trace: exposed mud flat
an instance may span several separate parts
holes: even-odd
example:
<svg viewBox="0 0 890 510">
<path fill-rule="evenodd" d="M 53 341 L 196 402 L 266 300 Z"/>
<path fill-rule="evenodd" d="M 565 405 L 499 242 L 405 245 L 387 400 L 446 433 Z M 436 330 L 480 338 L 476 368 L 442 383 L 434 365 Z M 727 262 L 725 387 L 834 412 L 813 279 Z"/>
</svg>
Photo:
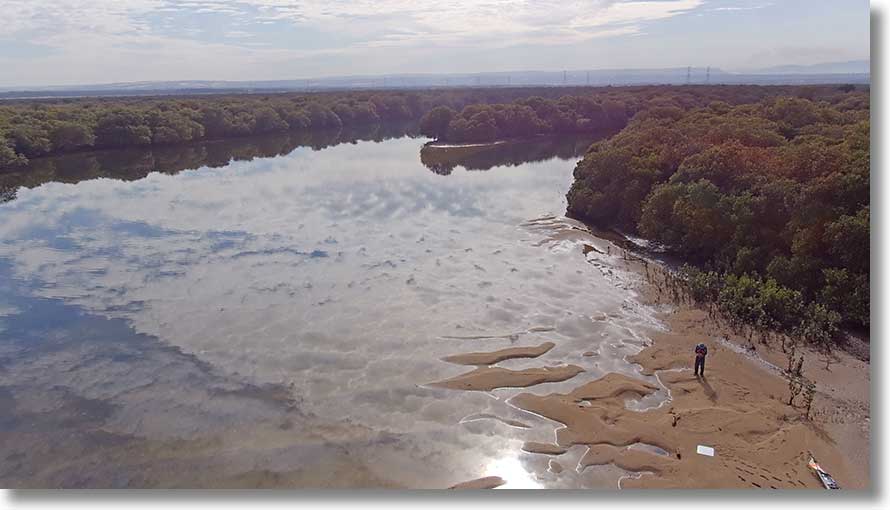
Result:
<svg viewBox="0 0 890 510">
<path fill-rule="evenodd" d="M 827 466 L 832 466 L 839 480 L 848 480 L 841 457 L 830 440 L 802 419 L 781 400 L 783 381 L 760 381 L 719 374 L 737 369 L 736 360 L 714 361 L 709 377 L 698 379 L 685 370 L 661 373 L 659 378 L 671 392 L 672 400 L 659 408 L 642 412 L 627 409 L 624 400 L 650 394 L 657 388 L 624 376 L 610 375 L 568 393 L 543 396 L 521 394 L 510 401 L 517 407 L 551 419 L 566 426 L 557 430 L 555 447 L 537 449 L 539 453 L 559 454 L 559 450 L 583 444 L 588 449 L 580 463 L 581 468 L 610 464 L 641 476 L 622 480 L 622 487 L 697 488 L 782 488 L 821 487 L 806 466 L 811 451 Z M 716 448 L 715 458 L 696 454 L 697 444 Z M 668 454 L 664 455 L 631 447 L 639 444 L 652 445 Z M 644 351 L 640 360 L 652 359 L 651 353 Z M 757 367 L 750 367 L 750 375 L 756 376 Z M 659 365 L 642 365 L 647 370 Z M 730 357 L 721 352 L 715 358 Z M 590 402 L 589 406 L 578 405 L 583 401 Z"/>
<path fill-rule="evenodd" d="M 512 370 L 499 367 L 486 367 L 478 368 L 472 371 L 446 380 L 430 383 L 429 386 L 435 387 L 473 391 L 489 391 L 499 388 L 518 388 L 536 385 L 544 383 L 565 381 L 584 371 L 581 367 L 574 365 L 567 365 L 555 367 L 540 367 L 517 370 Z"/>
<path fill-rule="evenodd" d="M 504 485 L 506 482 L 501 478 L 497 476 L 488 476 L 490 477 L 485 477 L 460 483 L 448 488 L 451 489 L 462 489 L 467 490 L 492 489 Z"/>
<path fill-rule="evenodd" d="M 561 455 L 566 452 L 568 448 L 555 444 L 532 442 L 527 442 L 522 445 L 522 450 L 527 452 L 548 455 Z"/>
<path fill-rule="evenodd" d="M 503 349 L 492 352 L 483 352 L 467 353 L 443 357 L 442 360 L 451 363 L 465 365 L 492 365 L 509 359 L 524 358 L 535 358 L 541 356 L 553 348 L 555 344 L 551 342 L 546 342 L 538 346 L 516 347 Z"/>
</svg>

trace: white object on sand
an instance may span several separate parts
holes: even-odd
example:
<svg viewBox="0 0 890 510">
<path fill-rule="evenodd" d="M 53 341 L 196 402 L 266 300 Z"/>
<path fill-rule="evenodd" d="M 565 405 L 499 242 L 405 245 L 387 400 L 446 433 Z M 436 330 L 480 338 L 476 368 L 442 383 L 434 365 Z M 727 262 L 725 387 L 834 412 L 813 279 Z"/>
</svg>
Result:
<svg viewBox="0 0 890 510">
<path fill-rule="evenodd" d="M 715 451 L 713 447 L 701 445 L 698 445 L 696 450 L 698 454 L 712 457 L 715 455 Z"/>
<path fill-rule="evenodd" d="M 812 455 L 811 456 L 808 465 L 816 474 L 825 488 L 833 490 L 840 489 L 838 484 L 828 472 L 824 471 Z"/>
</svg>

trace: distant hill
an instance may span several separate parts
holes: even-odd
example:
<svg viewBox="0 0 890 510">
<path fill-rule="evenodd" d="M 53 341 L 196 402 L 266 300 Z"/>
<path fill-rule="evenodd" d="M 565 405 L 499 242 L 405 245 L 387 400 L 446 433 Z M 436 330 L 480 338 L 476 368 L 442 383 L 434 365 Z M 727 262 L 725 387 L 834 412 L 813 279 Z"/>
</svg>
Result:
<svg viewBox="0 0 890 510">
<path fill-rule="evenodd" d="M 753 74 L 870 74 L 870 60 L 853 60 L 851 61 L 841 62 L 823 63 L 808 65 L 789 65 L 777 66 L 750 71 Z"/>
<path fill-rule="evenodd" d="M 103 96 L 131 96 L 165 94 L 250 93 L 363 89 L 409 89 L 451 87 L 598 86 L 680 84 L 820 84 L 843 83 L 866 84 L 870 82 L 869 61 L 859 61 L 801 66 L 784 66 L 740 73 L 727 72 L 718 68 L 690 67 L 651 69 L 607 69 L 552 71 L 521 71 L 453 74 L 410 74 L 328 77 L 294 80 L 236 81 L 207 80 L 155 81 L 57 86 L 13 87 L 0 87 L 0 99 L 52 97 Z"/>
</svg>

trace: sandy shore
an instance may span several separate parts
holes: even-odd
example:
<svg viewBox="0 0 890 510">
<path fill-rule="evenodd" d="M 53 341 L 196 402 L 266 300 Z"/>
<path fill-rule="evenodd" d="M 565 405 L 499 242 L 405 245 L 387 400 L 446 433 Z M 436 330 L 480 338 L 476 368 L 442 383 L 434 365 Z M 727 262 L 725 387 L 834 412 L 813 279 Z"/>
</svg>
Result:
<svg viewBox="0 0 890 510">
<path fill-rule="evenodd" d="M 578 443 L 589 447 L 580 466 L 611 464 L 638 475 L 621 480 L 623 488 L 822 488 L 820 483 L 807 466 L 811 452 L 845 489 L 867 488 L 869 483 L 869 364 L 841 351 L 833 353 L 829 370 L 825 369 L 825 356 L 806 349 L 803 373 L 817 384 L 811 417 L 806 419 L 803 409 L 788 405 L 789 384 L 779 368 L 788 364 L 778 341 L 753 345 L 694 306 L 671 304 L 672 311 L 662 313 L 669 332 L 651 332 L 653 343 L 628 360 L 640 365 L 642 375 L 652 375 L 670 392 L 670 400 L 659 407 L 642 412 L 626 409 L 625 400 L 650 394 L 659 388 L 640 380 L 612 373 L 565 394 L 538 396 L 526 393 L 514 397 L 512 404 L 566 425 L 558 430 L 556 445 L 533 445 L 525 449 L 554 455 Z M 709 348 L 705 378 L 694 377 L 691 369 L 694 345 L 704 341 Z M 695 453 L 698 445 L 712 446 L 717 453 L 712 457 Z M 649 288 L 651 304 L 660 304 L 663 298 Z"/>
<path fill-rule="evenodd" d="M 755 340 L 753 345 L 704 311 L 688 304 L 675 304 L 672 296 L 660 295 L 654 286 L 644 285 L 645 301 L 664 310 L 660 316 L 669 330 L 648 332 L 653 343 L 627 360 L 640 366 L 638 378 L 612 373 L 564 393 L 544 395 L 522 393 L 512 398 L 510 404 L 565 425 L 557 430 L 555 444 L 528 442 L 522 450 L 547 457 L 561 470 L 558 458 L 577 444 L 588 448 L 577 467 L 612 465 L 630 473 L 618 482 L 621 488 L 702 488 L 823 489 L 807 464 L 812 454 L 843 488 L 857 489 L 869 487 L 869 364 L 841 350 L 832 353 L 828 370 L 824 354 L 804 348 L 803 374 L 817 385 L 809 419 L 801 405 L 789 405 L 789 384 L 782 371 L 788 361 L 777 338 L 765 344 Z M 562 367 L 554 371 L 539 369 L 512 371 L 489 365 L 436 385 L 454 389 L 481 390 L 505 386 L 522 387 L 548 380 L 565 380 L 578 367 Z M 626 403 L 665 389 L 670 397 L 660 406 L 642 411 L 629 409 Z M 705 377 L 696 377 L 692 371 L 694 345 L 704 341 L 709 347 Z M 503 352 L 471 354 L 469 359 L 495 362 Z M 696 452 L 699 445 L 713 447 L 715 456 L 708 456 Z M 478 488 L 487 484 L 469 483 Z"/>
<path fill-rule="evenodd" d="M 811 451 L 825 470 L 830 472 L 843 488 L 862 489 L 869 487 L 870 459 L 870 363 L 837 348 L 830 355 L 826 369 L 826 355 L 807 347 L 797 351 L 804 356 L 803 375 L 815 383 L 815 394 L 809 419 L 802 408 L 787 405 L 790 392 L 783 370 L 788 364 L 787 354 L 782 351 L 780 338 L 750 341 L 701 309 L 687 304 L 678 304 L 647 285 L 647 300 L 654 304 L 669 304 L 671 310 L 661 314 L 670 331 L 652 333 L 653 344 L 631 360 L 641 365 L 643 373 L 655 374 L 671 390 L 672 400 L 668 408 L 686 420 L 686 427 L 678 420 L 676 430 L 690 428 L 688 436 L 701 438 L 702 443 L 716 447 L 718 457 L 723 443 L 731 456 L 723 459 L 724 475 L 735 471 L 738 484 L 719 476 L 712 486 L 764 486 L 789 487 L 790 475 L 797 475 L 796 486 L 821 488 L 821 484 L 805 466 Z M 709 348 L 705 379 L 696 379 L 691 372 L 694 344 L 705 341 Z M 718 424 L 724 419 L 729 421 L 729 428 Z"/>
</svg>

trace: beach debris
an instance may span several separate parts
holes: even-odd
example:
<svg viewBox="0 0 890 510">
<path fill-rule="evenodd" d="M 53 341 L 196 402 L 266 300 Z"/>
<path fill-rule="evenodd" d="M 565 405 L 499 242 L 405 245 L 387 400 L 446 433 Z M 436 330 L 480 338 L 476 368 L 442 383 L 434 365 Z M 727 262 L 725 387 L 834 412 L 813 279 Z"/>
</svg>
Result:
<svg viewBox="0 0 890 510">
<path fill-rule="evenodd" d="M 713 457 L 715 454 L 715 450 L 713 447 L 702 445 L 697 445 L 697 447 L 696 451 L 698 454 Z"/>
<path fill-rule="evenodd" d="M 819 464 L 811 454 L 808 466 L 812 469 L 823 485 L 825 489 L 834 490 L 840 489 L 840 487 L 830 474 L 822 469 Z"/>
</svg>

